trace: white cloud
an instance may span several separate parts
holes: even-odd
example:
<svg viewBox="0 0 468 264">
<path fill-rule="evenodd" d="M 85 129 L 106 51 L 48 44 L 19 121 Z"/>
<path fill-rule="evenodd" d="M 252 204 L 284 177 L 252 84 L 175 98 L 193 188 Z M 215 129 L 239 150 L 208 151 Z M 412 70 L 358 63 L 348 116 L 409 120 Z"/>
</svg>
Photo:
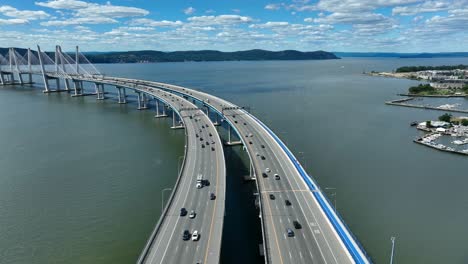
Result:
<svg viewBox="0 0 468 264">
<path fill-rule="evenodd" d="M 39 25 L 46 26 L 68 26 L 73 25 L 94 24 L 110 24 L 117 23 L 118 21 L 114 19 L 105 17 L 81 17 L 77 18 L 73 18 L 66 20 L 53 20 L 39 23 L 41 24 Z"/>
<path fill-rule="evenodd" d="M 392 14 L 395 15 L 402 15 L 406 16 L 409 15 L 413 15 L 421 13 L 432 12 L 436 12 L 440 11 L 447 10 L 451 7 L 451 3 L 439 1 L 428 1 L 421 4 L 416 5 L 404 6 L 398 6 L 392 9 Z"/>
<path fill-rule="evenodd" d="M 75 11 L 75 16 L 80 17 L 99 17 L 103 16 L 109 18 L 119 18 L 140 16 L 144 16 L 150 13 L 146 10 L 141 8 L 124 6 L 119 6 L 113 5 L 108 2 L 103 5 L 94 3 L 90 3 L 82 1 L 72 0 L 51 0 L 47 2 L 35 2 L 35 4 L 41 6 L 56 9 L 71 10 Z"/>
<path fill-rule="evenodd" d="M 201 25 L 224 25 L 243 24 L 250 23 L 254 20 L 251 18 L 246 16 L 234 15 L 220 15 L 218 16 L 196 16 L 188 18 L 188 20 L 194 24 Z"/>
<path fill-rule="evenodd" d="M 196 12 L 196 9 L 192 7 L 189 7 L 183 10 L 183 11 L 186 15 L 190 15 Z"/>
<path fill-rule="evenodd" d="M 380 23 L 384 21 L 388 20 L 388 18 L 381 14 L 371 13 L 341 13 L 337 12 L 331 14 L 327 16 L 316 18 L 306 18 L 305 21 L 308 22 L 322 23 L 331 24 L 371 24 Z"/>
<path fill-rule="evenodd" d="M 267 4 L 264 8 L 264 9 L 271 10 L 278 10 L 282 7 L 281 6 L 280 4 Z"/>
<path fill-rule="evenodd" d="M 74 0 L 50 0 L 47 2 L 35 2 L 35 4 L 41 6 L 56 9 L 78 9 L 85 8 L 89 5 L 87 2 Z"/>
<path fill-rule="evenodd" d="M 137 26 L 156 27 L 174 27 L 183 25 L 183 22 L 179 21 L 166 21 L 168 20 L 157 21 L 150 19 L 144 18 L 140 18 L 138 19 L 134 19 L 129 22 L 130 25 Z"/>
<path fill-rule="evenodd" d="M 24 19 L 0 19 L 0 26 L 5 25 L 17 25 L 28 24 L 29 22 L 28 20 Z"/>
<path fill-rule="evenodd" d="M 50 15 L 43 11 L 20 10 L 19 10 L 13 7 L 6 5 L 2 6 L 0 6 L 0 12 L 4 15 L 9 17 L 18 18 L 26 20 L 31 20 L 44 19 L 50 16 Z"/>
<path fill-rule="evenodd" d="M 89 4 L 86 8 L 78 9 L 76 16 L 86 17 L 99 16 L 103 16 L 111 18 L 122 18 L 127 17 L 144 16 L 150 14 L 147 10 L 139 8 L 134 7 L 120 6 L 116 6 L 109 4 L 103 5 L 93 4 Z"/>
</svg>

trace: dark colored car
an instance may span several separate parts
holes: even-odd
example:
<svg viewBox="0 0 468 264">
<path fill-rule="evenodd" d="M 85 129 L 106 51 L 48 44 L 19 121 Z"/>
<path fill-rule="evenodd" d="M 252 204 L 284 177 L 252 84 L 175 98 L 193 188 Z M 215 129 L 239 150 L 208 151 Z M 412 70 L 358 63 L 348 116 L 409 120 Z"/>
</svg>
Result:
<svg viewBox="0 0 468 264">
<path fill-rule="evenodd" d="M 215 151 L 215 148 L 213 147 L 210 148 L 212 149 L 210 150 Z"/>
<path fill-rule="evenodd" d="M 205 146 L 202 142 L 202 146 L 201 144 L 202 148 L 205 148 Z"/>
<path fill-rule="evenodd" d="M 262 155 L 261 158 L 263 160 L 265 160 L 265 156 Z"/>
<path fill-rule="evenodd" d="M 269 177 L 268 176 L 266 173 L 262 173 L 262 177 L 265 178 Z"/>
<path fill-rule="evenodd" d="M 200 141 L 203 141 L 203 139 L 204 138 L 200 137 Z"/>
<path fill-rule="evenodd" d="M 205 186 L 210 186 L 210 181 L 208 180 L 204 180 L 203 182 Z"/>
<path fill-rule="evenodd" d="M 190 232 L 187 230 L 186 229 L 183 233 L 183 240 L 186 241 L 190 239 Z"/>
<path fill-rule="evenodd" d="M 216 195 L 214 193 L 210 193 L 210 200 L 215 200 L 216 199 Z"/>
<path fill-rule="evenodd" d="M 203 126 L 202 124 L 202 129 L 205 128 L 204 124 Z"/>
<path fill-rule="evenodd" d="M 197 139 L 199 136 L 197 133 L 196 135 Z"/>
<path fill-rule="evenodd" d="M 209 134 L 210 138 L 212 135 L 210 132 Z"/>
<path fill-rule="evenodd" d="M 180 216 L 184 216 L 187 215 L 187 210 L 185 208 L 181 208 L 180 212 Z"/>
<path fill-rule="evenodd" d="M 253 142 L 251 141 L 249 141 L 249 144 L 253 144 Z"/>
<path fill-rule="evenodd" d="M 238 123 L 237 120 L 233 121 L 237 124 Z"/>
<path fill-rule="evenodd" d="M 271 200 L 275 200 L 275 196 L 272 194 L 269 195 L 269 196 Z"/>
<path fill-rule="evenodd" d="M 291 206 L 291 202 L 287 199 L 288 200 L 285 200 L 286 207 L 287 206 Z"/>
<path fill-rule="evenodd" d="M 294 231 L 289 228 L 286 229 L 288 237 L 294 237 L 295 233 L 294 235 Z"/>
<path fill-rule="evenodd" d="M 302 227 L 302 226 L 296 219 L 294 222 L 293 220 L 293 224 L 295 228 L 296 229 L 301 229 Z"/>
<path fill-rule="evenodd" d="M 247 125 L 245 122 L 242 124 Z"/>
<path fill-rule="evenodd" d="M 261 147 L 264 148 L 266 147 L 262 144 Z"/>
</svg>

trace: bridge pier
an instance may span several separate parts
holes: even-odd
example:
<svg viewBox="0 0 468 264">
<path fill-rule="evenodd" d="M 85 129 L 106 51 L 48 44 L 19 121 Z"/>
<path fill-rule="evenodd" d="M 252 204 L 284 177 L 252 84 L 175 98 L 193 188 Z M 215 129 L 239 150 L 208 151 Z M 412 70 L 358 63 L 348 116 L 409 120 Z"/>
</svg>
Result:
<svg viewBox="0 0 468 264">
<path fill-rule="evenodd" d="M 83 95 L 83 82 L 78 80 L 73 80 L 74 88 L 74 95 L 71 96 L 79 96 Z"/>
<path fill-rule="evenodd" d="M 104 88 L 104 84 L 94 83 L 95 85 L 95 89 L 97 97 L 97 100 L 102 100 L 106 99 L 105 96 Z"/>
<path fill-rule="evenodd" d="M 144 93 L 138 92 L 140 91 L 135 91 L 136 94 L 137 92 L 138 102 L 138 110 L 143 110 L 148 109 L 147 104 L 146 94 Z"/>
<path fill-rule="evenodd" d="M 166 113 L 165 112 L 165 106 L 163 103 L 163 112 L 161 115 L 159 112 L 159 101 L 156 97 L 152 97 L 155 99 L 156 109 L 156 113 L 155 118 L 167 117 Z"/>
<path fill-rule="evenodd" d="M 118 93 L 118 103 L 121 104 L 125 104 L 127 103 L 126 98 L 126 89 L 124 87 L 116 86 Z"/>
<path fill-rule="evenodd" d="M 227 146 L 243 145 L 241 144 L 243 143 L 239 140 L 240 141 L 231 141 L 231 127 L 232 126 L 228 125 L 228 141 L 224 144 Z"/>
<path fill-rule="evenodd" d="M 176 115 L 174 109 L 172 112 L 173 119 L 172 117 L 173 121 L 173 124 L 171 128 L 172 129 L 183 129 L 184 127 L 182 123 L 181 124 L 181 121 L 179 125 L 176 125 Z"/>
</svg>

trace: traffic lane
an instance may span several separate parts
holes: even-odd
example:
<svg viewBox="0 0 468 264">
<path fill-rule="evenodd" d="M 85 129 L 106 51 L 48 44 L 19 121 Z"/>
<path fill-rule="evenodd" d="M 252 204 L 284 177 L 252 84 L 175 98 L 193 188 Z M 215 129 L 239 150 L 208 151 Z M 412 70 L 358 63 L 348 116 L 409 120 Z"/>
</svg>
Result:
<svg viewBox="0 0 468 264">
<path fill-rule="evenodd" d="M 172 242 L 178 245 L 182 245 L 184 249 L 181 254 L 177 252 L 177 246 L 174 249 L 173 254 L 169 255 L 165 263 L 184 263 L 188 259 L 196 259 L 201 255 L 200 248 L 205 248 L 207 239 L 205 233 L 206 225 L 209 224 L 209 220 L 205 217 L 210 214 L 213 208 L 210 208 L 208 203 L 200 203 L 202 199 L 202 195 L 206 186 L 200 189 L 195 188 L 197 173 L 201 173 L 205 179 L 209 180 L 212 184 L 216 184 L 216 180 L 212 178 L 213 172 L 210 166 L 212 160 L 214 160 L 211 153 L 207 151 L 207 147 L 201 148 L 202 141 L 195 143 L 201 146 L 198 148 L 202 151 L 198 154 L 202 157 L 200 167 L 198 165 L 199 171 L 193 171 L 189 176 L 191 179 L 192 187 L 188 189 L 191 194 L 188 204 L 185 205 L 188 211 L 195 209 L 197 215 L 194 219 L 190 219 L 187 214 L 184 218 L 178 228 L 181 235 L 184 230 L 188 230 L 192 234 L 196 229 L 200 233 L 200 237 L 199 241 L 183 241 L 182 238 Z M 204 125 L 206 120 L 203 118 L 197 122 L 196 130 L 199 135 L 198 140 L 203 137 L 203 145 L 209 134 L 205 128 L 201 128 L 202 124 Z"/>
<path fill-rule="evenodd" d="M 283 169 L 278 160 L 279 158 L 274 151 L 270 149 L 271 142 L 264 141 L 269 137 L 262 137 L 260 132 L 256 129 L 254 124 L 250 124 L 254 131 L 250 133 L 254 135 L 251 139 L 255 145 L 260 144 L 264 144 L 265 148 L 263 154 L 265 157 L 264 164 L 272 170 L 269 178 L 261 178 L 260 181 L 266 182 L 271 181 L 274 187 L 270 190 L 274 191 L 274 195 L 277 195 L 281 202 L 279 207 L 275 207 L 277 208 L 276 216 L 280 217 L 280 223 L 289 226 L 285 226 L 283 232 L 288 228 L 295 230 L 291 221 L 297 220 L 300 223 L 305 223 L 307 222 L 302 212 L 290 212 L 298 203 L 296 196 L 292 192 L 292 198 L 286 193 L 283 198 L 283 192 L 287 193 L 293 191 L 288 178 L 288 173 Z M 306 237 L 310 230 L 301 229 L 296 231 L 296 239 L 289 239 L 285 241 L 288 243 L 293 243 L 293 251 L 289 250 L 288 254 L 290 261 L 295 261 L 299 260 L 306 261 L 315 261 L 312 263 L 320 263 L 324 261 L 319 251 L 319 245 L 312 243 L 311 239 L 307 239 Z M 304 246 L 315 252 L 315 257 L 311 256 L 313 255 L 302 253 Z M 291 208 L 287 208 L 284 202 L 286 197 L 292 202 Z M 275 180 L 272 175 L 276 173 L 280 174 L 280 180 Z M 300 249 L 302 246 L 302 250 L 297 250 L 294 249 Z M 280 227 L 278 231 L 282 231 Z"/>
<path fill-rule="evenodd" d="M 188 173 L 194 170 L 197 165 L 197 159 L 199 159 L 198 152 L 199 154 L 199 149 L 195 143 L 197 142 L 192 142 L 194 137 L 189 137 L 189 151 L 195 152 L 190 155 L 188 152 L 186 168 L 184 166 L 184 172 L 182 180 L 182 188 L 177 188 L 176 193 L 174 197 L 175 201 L 171 206 L 163 227 L 157 237 L 157 240 L 155 246 L 152 246 L 148 259 L 145 263 L 161 263 L 157 260 L 163 257 L 167 249 L 164 243 L 170 240 L 170 237 L 175 233 L 174 227 L 178 225 L 173 225 L 173 223 L 179 221 L 179 214 L 181 206 L 187 198 L 188 194 L 188 189 L 190 185 L 190 178 L 188 177 Z M 186 128 L 190 131 L 191 127 Z M 192 126 L 192 124 L 188 124 L 188 126 Z"/>
<path fill-rule="evenodd" d="M 173 258 L 169 258 L 167 263 L 186 263 L 188 259 L 192 260 L 200 258 L 203 253 L 200 249 L 202 249 L 206 247 L 207 236 L 206 227 L 209 223 L 209 219 L 207 217 L 214 208 L 210 208 L 210 206 L 203 197 L 208 186 L 198 189 L 195 186 L 196 177 L 199 172 L 194 172 L 192 178 L 192 191 L 194 195 L 191 199 L 191 209 L 195 209 L 197 216 L 193 219 L 185 218 L 188 228 L 187 228 L 192 234 L 195 229 L 200 233 L 200 239 L 197 241 L 186 241 L 190 243 L 185 243 L 189 249 L 186 254 L 177 254 L 177 250 L 173 253 Z M 209 152 L 207 153 L 207 147 L 202 148 L 203 152 L 202 154 L 205 158 L 201 168 L 203 168 L 201 172 L 206 180 L 210 180 L 211 184 L 216 184 L 216 180 L 213 180 L 211 168 L 209 165 L 212 164 L 211 160 L 213 160 Z M 199 135 L 205 140 L 205 137 L 208 137 L 208 132 L 207 134 L 203 128 Z M 197 127 L 201 129 L 201 126 Z"/>
<path fill-rule="evenodd" d="M 280 193 L 275 193 L 276 199 L 271 201 L 270 196 L 271 192 L 266 192 L 277 189 L 273 186 L 279 183 L 274 178 L 273 174 L 277 173 L 281 173 L 281 168 L 277 167 L 274 161 L 274 157 L 265 149 L 261 148 L 261 145 L 267 143 L 251 128 L 253 127 L 243 125 L 243 120 L 239 116 L 238 121 L 241 121 L 241 132 L 248 143 L 247 148 L 251 153 L 256 170 L 257 180 L 259 183 L 260 192 L 262 196 L 264 204 L 271 213 L 265 212 L 264 217 L 269 220 L 266 227 L 272 230 L 267 232 L 272 236 L 273 243 L 269 243 L 271 248 L 275 248 L 278 251 L 276 259 L 281 263 L 287 262 L 287 259 L 295 255 L 294 248 L 297 246 L 294 240 L 288 243 L 284 243 L 284 240 L 291 240 L 291 238 L 286 237 L 285 233 L 286 229 L 285 224 L 289 221 L 287 216 L 279 212 L 278 207 L 278 203 L 284 204 L 280 197 L 277 195 Z M 269 168 L 271 172 L 267 173 L 268 177 L 263 179 L 262 173 L 266 173 L 265 168 Z M 266 184 L 271 185 L 271 189 L 267 189 Z M 281 251 L 288 252 L 283 257 Z M 253 154 L 258 152 L 260 156 Z M 261 156 L 265 157 L 265 160 L 262 160 Z M 245 137 L 246 134 L 249 137 Z M 271 222 L 271 226 L 268 225 Z"/>
<path fill-rule="evenodd" d="M 349 256 L 347 251 L 333 228 L 320 207 L 311 208 L 311 204 L 315 204 L 319 206 L 315 198 L 310 191 L 305 191 L 303 192 L 299 192 L 296 196 L 297 200 L 302 200 L 302 204 L 307 206 L 301 206 L 301 210 L 308 221 L 308 223 L 317 223 L 312 229 L 315 231 L 311 234 L 320 242 L 318 244 L 321 248 L 321 252 L 328 261 L 339 262 L 334 254 Z M 279 158 L 278 161 L 282 164 L 281 166 L 286 169 L 291 177 L 287 178 L 291 185 L 300 190 L 308 188 L 307 187 L 300 177 L 301 177 L 292 163 L 287 158 L 283 159 Z M 275 153 L 284 153 L 277 144 L 273 146 L 272 151 Z M 323 232 L 329 232 L 324 237 Z M 305 196 L 309 194 L 309 198 Z M 312 219 L 316 221 L 309 221 Z"/>
</svg>

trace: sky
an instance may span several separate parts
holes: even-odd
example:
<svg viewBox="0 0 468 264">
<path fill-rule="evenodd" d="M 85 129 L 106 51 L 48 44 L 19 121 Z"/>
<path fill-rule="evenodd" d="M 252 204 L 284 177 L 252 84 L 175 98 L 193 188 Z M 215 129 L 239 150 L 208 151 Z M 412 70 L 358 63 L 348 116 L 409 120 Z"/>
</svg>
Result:
<svg viewBox="0 0 468 264">
<path fill-rule="evenodd" d="M 108 1 L 86 0 L 0 0 L 0 47 L 34 47 L 40 44 L 42 49 L 51 50 L 59 44 L 67 51 L 79 45 L 83 51 L 160 50 L 164 51 L 212 49 L 226 51 L 257 49 L 279 50 L 292 49 L 307 51 L 319 50 L 357 52 L 437 52 L 468 51 L 468 0 L 253 0 L 118 0 Z"/>
</svg>

